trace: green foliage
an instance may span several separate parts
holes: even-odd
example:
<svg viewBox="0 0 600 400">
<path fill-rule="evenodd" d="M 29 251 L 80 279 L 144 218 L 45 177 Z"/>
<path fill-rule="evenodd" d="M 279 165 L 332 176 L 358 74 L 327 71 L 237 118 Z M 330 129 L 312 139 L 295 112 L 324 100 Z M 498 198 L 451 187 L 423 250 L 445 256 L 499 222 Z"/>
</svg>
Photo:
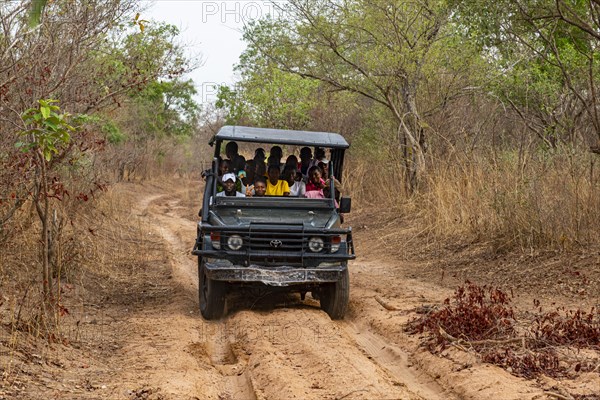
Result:
<svg viewBox="0 0 600 400">
<path fill-rule="evenodd" d="M 47 0 L 31 0 L 30 6 L 29 17 L 29 25 L 32 27 L 39 25 L 44 9 L 47 3 Z"/>
<path fill-rule="evenodd" d="M 114 121 L 106 120 L 101 126 L 101 130 L 104 134 L 109 142 L 113 144 L 119 144 L 125 141 L 127 137 L 117 125 Z"/>
<path fill-rule="evenodd" d="M 242 79 L 234 89 L 224 86 L 219 87 L 218 97 L 216 107 L 227 111 L 227 122 L 235 124 L 245 120 L 253 121 L 253 124 L 277 128 L 298 129 L 306 129 L 311 120 L 310 111 L 318 105 L 317 92 L 320 83 L 313 80 L 306 79 L 290 73 L 281 71 L 272 65 L 259 65 L 243 62 L 244 53 L 237 68 L 241 73 Z"/>
<path fill-rule="evenodd" d="M 593 33 L 599 25 L 594 19 L 594 2 L 556 0 L 505 0 L 484 4 L 477 0 L 456 1 L 457 12 L 454 16 L 470 37 L 477 41 L 488 62 L 497 71 L 491 89 L 504 101 L 508 101 L 528 122 L 528 126 L 549 144 L 572 140 L 572 130 L 576 120 L 581 118 L 581 110 L 586 113 L 600 136 L 600 121 L 595 110 L 595 82 L 600 73 L 598 63 L 600 56 L 597 45 L 598 35 Z"/>
<path fill-rule="evenodd" d="M 66 113 L 60 114 L 60 107 L 55 105 L 59 101 L 52 99 L 38 100 L 39 107 L 27 109 L 22 116 L 24 122 L 29 128 L 19 133 L 23 136 L 31 137 L 29 142 L 17 142 L 16 145 L 26 151 L 34 149 L 40 151 L 47 162 L 51 161 L 54 154 L 58 154 L 60 148 L 69 144 L 71 137 L 70 132 L 77 130 L 67 122 L 70 116 Z"/>
<path fill-rule="evenodd" d="M 229 125 L 243 125 L 243 122 L 247 114 L 245 101 L 240 93 L 242 90 L 238 84 L 238 90 L 232 89 L 231 87 L 224 85 L 220 85 L 218 88 L 217 99 L 215 103 L 216 108 L 220 109 L 225 111 L 225 123 Z"/>
<path fill-rule="evenodd" d="M 89 67 L 96 72 L 96 85 L 103 96 L 96 102 L 113 102 L 121 111 L 111 116 L 109 124 L 101 127 L 110 142 L 119 143 L 131 137 L 141 141 L 144 137 L 175 136 L 192 136 L 198 122 L 198 112 L 199 106 L 194 99 L 196 91 L 192 81 L 178 79 L 181 75 L 190 70 L 190 61 L 184 56 L 182 48 L 175 41 L 180 32 L 175 26 L 159 22 L 142 20 L 138 13 L 131 23 L 122 25 L 119 31 L 108 37 L 102 48 L 97 49 Z"/>
<path fill-rule="evenodd" d="M 132 96 L 133 106 L 142 117 L 145 132 L 150 136 L 191 136 L 196 128 L 198 121 L 198 114 L 199 106 L 194 99 L 194 95 L 197 93 L 192 80 L 183 81 L 175 79 L 173 80 L 159 80 L 151 82 L 140 92 Z"/>
<path fill-rule="evenodd" d="M 132 30 L 126 27 L 112 35 L 107 37 L 103 45 L 95 51 L 87 67 L 90 71 L 94 71 L 95 83 L 102 96 L 97 102 L 110 101 L 117 94 L 124 94 L 146 96 L 152 97 L 154 91 L 157 95 L 173 93 L 173 99 L 183 99 L 177 106 L 182 107 L 184 112 L 189 112 L 190 101 L 185 98 L 194 91 L 183 82 L 178 81 L 178 77 L 190 70 L 189 60 L 184 56 L 182 48 L 174 42 L 180 31 L 174 26 L 163 23 L 147 22 L 142 30 Z M 160 85 L 165 86 L 161 88 L 151 87 Z"/>
</svg>

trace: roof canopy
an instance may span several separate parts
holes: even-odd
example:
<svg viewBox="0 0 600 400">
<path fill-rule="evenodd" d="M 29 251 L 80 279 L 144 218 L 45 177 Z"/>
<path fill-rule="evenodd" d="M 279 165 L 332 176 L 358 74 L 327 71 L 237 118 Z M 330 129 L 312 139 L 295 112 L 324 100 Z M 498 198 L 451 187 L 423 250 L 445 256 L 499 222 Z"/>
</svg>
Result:
<svg viewBox="0 0 600 400">
<path fill-rule="evenodd" d="M 347 149 L 349 145 L 343 137 L 337 133 L 305 131 L 279 129 L 259 128 L 240 126 L 223 126 L 215 136 L 215 140 L 222 140 L 246 142 L 271 143 L 276 144 L 306 146 L 315 146 L 329 148 Z"/>
</svg>

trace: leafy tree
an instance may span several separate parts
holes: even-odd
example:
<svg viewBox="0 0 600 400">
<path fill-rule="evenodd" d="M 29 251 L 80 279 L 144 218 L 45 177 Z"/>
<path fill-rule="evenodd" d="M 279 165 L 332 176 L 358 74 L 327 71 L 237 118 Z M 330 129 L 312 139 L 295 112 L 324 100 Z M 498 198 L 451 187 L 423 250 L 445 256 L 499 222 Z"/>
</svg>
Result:
<svg viewBox="0 0 600 400">
<path fill-rule="evenodd" d="M 356 93 L 384 106 L 390 111 L 397 124 L 397 144 L 404 157 L 407 175 L 406 184 L 411 191 L 417 188 L 419 175 L 425 168 L 425 154 L 428 144 L 426 133 L 427 124 L 423 112 L 423 99 L 420 95 L 423 86 L 435 77 L 431 75 L 437 60 L 455 60 L 459 55 L 449 53 L 446 44 L 449 33 L 456 34 L 455 27 L 449 23 L 452 10 L 446 1 L 431 0 L 416 2 L 407 1 L 359 0 L 340 2 L 328 0 L 311 0 L 307 1 L 291 0 L 285 14 L 286 20 L 268 18 L 248 26 L 243 37 L 249 42 L 251 61 L 258 62 L 265 60 L 282 71 L 322 82 L 333 90 Z M 453 73 L 452 68 L 457 65 L 452 61 L 442 65 L 447 73 Z M 451 100 L 455 92 L 446 97 Z"/>
<path fill-rule="evenodd" d="M 56 1 L 46 4 L 41 21 L 35 30 L 29 27 L 28 2 L 0 2 L 0 17 L 3 22 L 0 43 L 0 162 L 0 231 L 3 227 L 25 203 L 34 189 L 32 168 L 26 156 L 13 146 L 19 140 L 18 132 L 23 130 L 21 114 L 40 99 L 59 99 L 62 108 L 75 113 L 102 114 L 103 118 L 116 123 L 115 114 L 129 104 L 149 85 L 154 85 L 158 82 L 174 82 L 162 89 L 166 103 L 155 104 L 152 110 L 149 104 L 151 100 L 139 101 L 148 105 L 147 118 L 155 118 L 157 111 L 164 123 L 164 128 L 188 134 L 195 123 L 190 114 L 194 105 L 189 102 L 193 88 L 177 79 L 194 66 L 184 57 L 181 47 L 174 42 L 179 30 L 170 25 L 144 21 L 139 18 L 136 2 L 128 0 L 94 0 L 83 2 Z M 78 139 L 81 148 L 96 148 L 96 136 L 90 134 Z M 112 137 L 118 141 L 127 136 L 126 127 L 117 124 L 111 128 L 121 129 L 120 133 L 112 129 Z M 68 162 L 68 156 L 52 161 L 52 168 L 57 168 L 61 162 Z M 187 97 L 182 103 L 174 99 Z M 143 32 L 139 24 L 144 23 Z"/>
<path fill-rule="evenodd" d="M 19 134 L 25 138 L 25 142 L 18 142 L 17 146 L 27 152 L 31 152 L 35 155 L 32 161 L 35 172 L 35 193 L 32 199 L 35 205 L 38 216 L 41 222 L 42 266 L 43 293 L 48 301 L 52 287 L 52 274 L 50 270 L 50 256 L 52 249 L 49 233 L 50 205 L 50 196 L 59 198 L 63 195 L 59 186 L 51 187 L 52 180 L 48 173 L 51 161 L 71 142 L 71 132 L 77 130 L 69 124 L 70 114 L 60 114 L 60 108 L 56 104 L 58 100 L 48 99 L 39 101 L 39 106 L 26 110 L 23 114 L 23 120 L 27 128 Z"/>
<path fill-rule="evenodd" d="M 140 92 L 132 96 L 133 106 L 142 112 L 145 132 L 149 137 L 165 135 L 172 136 L 191 136 L 195 130 L 198 120 L 198 112 L 199 106 L 193 97 L 197 92 L 192 81 L 166 80 L 151 82 Z"/>
<path fill-rule="evenodd" d="M 457 1 L 457 15 L 471 36 L 478 40 L 490 63 L 495 65 L 499 75 L 494 89 L 522 118 L 530 129 L 549 147 L 554 147 L 561 143 L 592 143 L 600 139 L 600 120 L 598 110 L 597 78 L 600 74 L 597 35 L 599 6 L 594 2 L 535 0 L 507 0 L 491 3 L 482 8 L 479 0 Z"/>
<path fill-rule="evenodd" d="M 282 71 L 269 64 L 259 65 L 245 62 L 246 52 L 241 56 L 238 68 L 242 73 L 242 80 L 232 89 L 225 86 L 220 86 L 216 106 L 227 111 L 228 123 L 240 123 L 244 120 L 249 120 L 260 126 L 290 129 L 306 129 L 310 123 L 310 111 L 318 105 L 317 92 L 319 82 L 303 78 L 297 75 Z"/>
</svg>

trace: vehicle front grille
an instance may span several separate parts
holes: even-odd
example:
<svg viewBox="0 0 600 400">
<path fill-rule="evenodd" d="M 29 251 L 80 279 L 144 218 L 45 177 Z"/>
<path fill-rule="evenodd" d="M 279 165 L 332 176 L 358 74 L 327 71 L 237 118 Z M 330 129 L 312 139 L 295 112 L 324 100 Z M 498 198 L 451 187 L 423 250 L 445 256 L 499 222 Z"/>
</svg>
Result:
<svg viewBox="0 0 600 400">
<path fill-rule="evenodd" d="M 244 245 L 237 254 L 244 254 L 244 258 L 251 264 L 280 265 L 302 265 L 303 257 L 303 252 L 307 250 L 306 239 L 300 226 L 296 232 L 283 232 L 275 230 L 267 230 L 261 229 L 257 231 L 253 230 L 241 232 L 227 232 L 222 237 L 222 242 L 226 247 L 227 239 L 234 234 L 239 235 L 243 238 Z"/>
<path fill-rule="evenodd" d="M 345 237 L 348 231 L 341 229 L 306 228 L 302 225 L 252 224 L 248 227 L 242 228 L 216 227 L 205 230 L 219 237 L 220 246 L 216 250 L 223 256 L 237 264 L 249 265 L 253 264 L 273 266 L 317 266 L 326 259 L 331 260 L 341 258 L 346 260 L 349 254 L 345 251 L 338 253 L 331 253 L 334 236 L 339 247 L 340 236 Z M 228 239 L 234 235 L 241 237 L 243 242 L 241 248 L 234 250 L 228 246 Z M 322 250 L 317 252 L 312 251 L 309 247 L 309 242 L 314 236 L 322 239 Z"/>
<path fill-rule="evenodd" d="M 302 234 L 297 235 L 283 234 L 274 232 L 272 233 L 258 233 L 249 235 L 247 242 L 248 244 L 248 250 L 251 252 L 266 252 L 279 254 L 283 252 L 302 252 L 305 248 L 304 244 L 305 240 Z"/>
</svg>

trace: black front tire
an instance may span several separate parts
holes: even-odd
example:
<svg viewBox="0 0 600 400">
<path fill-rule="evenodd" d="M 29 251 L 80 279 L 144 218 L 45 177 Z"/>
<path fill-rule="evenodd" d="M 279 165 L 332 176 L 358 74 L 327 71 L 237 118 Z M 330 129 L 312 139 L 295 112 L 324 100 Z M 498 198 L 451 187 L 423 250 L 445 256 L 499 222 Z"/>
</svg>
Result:
<svg viewBox="0 0 600 400">
<path fill-rule="evenodd" d="M 199 289 L 199 296 L 200 310 L 203 317 L 208 320 L 215 320 L 220 318 L 224 315 L 227 286 L 225 282 L 213 280 L 207 277 L 205 264 L 200 257 L 198 263 Z"/>
<path fill-rule="evenodd" d="M 333 283 L 329 283 L 322 286 L 319 295 L 321 308 L 329 315 L 332 320 L 338 320 L 343 318 L 347 310 L 349 301 L 349 275 L 347 267 L 342 273 L 338 281 Z"/>
</svg>

